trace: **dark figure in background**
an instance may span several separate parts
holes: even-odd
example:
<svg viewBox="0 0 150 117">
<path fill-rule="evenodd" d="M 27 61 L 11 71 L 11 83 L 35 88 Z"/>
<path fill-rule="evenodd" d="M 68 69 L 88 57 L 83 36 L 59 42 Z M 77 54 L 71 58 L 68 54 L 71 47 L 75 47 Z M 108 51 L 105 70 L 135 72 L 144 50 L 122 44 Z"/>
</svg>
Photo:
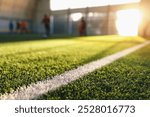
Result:
<svg viewBox="0 0 150 117">
<path fill-rule="evenodd" d="M 10 21 L 9 24 L 9 31 L 12 33 L 14 29 L 14 26 L 12 21 Z"/>
<path fill-rule="evenodd" d="M 19 21 L 17 21 L 16 24 L 16 32 L 19 33 L 20 33 L 21 27 L 21 25 Z"/>
<path fill-rule="evenodd" d="M 80 22 L 79 23 L 79 35 L 82 36 L 86 36 L 86 20 L 85 22 L 84 17 L 82 17 Z"/>
<path fill-rule="evenodd" d="M 28 22 L 24 20 L 25 21 L 21 21 L 20 24 L 21 33 L 27 33 L 28 31 Z"/>
<path fill-rule="evenodd" d="M 46 37 L 48 37 L 50 33 L 50 16 L 49 16 L 45 14 L 43 18 L 42 22 L 44 25 L 45 29 Z"/>
</svg>

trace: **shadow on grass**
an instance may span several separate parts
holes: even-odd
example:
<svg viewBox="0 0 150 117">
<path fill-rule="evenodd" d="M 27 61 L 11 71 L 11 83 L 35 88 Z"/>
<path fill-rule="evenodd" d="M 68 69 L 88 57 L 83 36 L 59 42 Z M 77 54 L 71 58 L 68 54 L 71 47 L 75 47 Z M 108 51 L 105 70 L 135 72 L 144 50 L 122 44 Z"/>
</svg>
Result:
<svg viewBox="0 0 150 117">
<path fill-rule="evenodd" d="M 114 44 L 108 48 L 104 50 L 89 58 L 84 61 L 84 64 L 88 63 L 92 61 L 94 61 L 109 55 L 113 54 L 114 53 L 109 51 L 116 49 L 115 48 L 117 49 L 117 46 L 122 44 L 125 43 L 125 44 L 132 43 L 127 41 L 123 41 L 125 42 L 119 42 Z M 124 49 L 120 49 L 119 51 L 114 51 L 115 53 L 125 49 L 126 49 L 125 47 Z M 135 45 L 140 43 L 136 42 L 132 42 L 133 43 L 134 43 Z M 133 46 L 134 46 L 134 45 L 133 44 Z M 129 47 L 128 46 L 128 48 L 129 48 Z"/>
<path fill-rule="evenodd" d="M 41 40 L 56 39 L 65 39 L 63 38 L 68 39 L 70 39 L 74 37 L 63 35 L 55 35 L 47 37 L 48 38 L 43 37 L 43 35 L 41 34 L 12 34 L 8 33 L 6 34 L 0 34 L 0 43 L 16 42 L 26 41 Z"/>
<path fill-rule="evenodd" d="M 52 40 L 56 39 L 54 40 L 65 39 L 72 39 L 76 38 L 76 39 L 80 38 L 84 38 L 84 35 L 83 37 L 75 35 L 65 35 L 61 34 L 57 35 L 53 35 L 46 38 L 41 34 L 27 33 L 29 34 L 23 34 L 11 33 L 13 34 L 9 33 L 5 33 L 5 34 L 0 33 L 0 43 L 18 42 L 25 41 L 44 40 L 48 40 L 52 39 Z M 111 43 L 115 41 L 116 40 L 114 36 L 113 38 L 115 39 L 111 40 L 106 40 L 112 38 L 110 35 L 96 35 L 95 37 L 94 35 L 94 38 L 98 38 L 98 39 L 100 38 L 101 40 L 100 41 L 103 42 Z M 85 41 L 90 43 L 91 42 L 97 42 L 95 41 L 100 42 L 98 41 L 100 40 L 94 40 L 92 39 L 93 37 L 92 35 L 88 36 L 85 36 L 86 39 L 86 37 L 90 38 L 91 37 L 91 40 L 87 39 L 89 40 L 84 39 L 86 40 L 82 39 L 84 40 L 78 40 L 81 41 Z M 131 41 L 134 43 L 139 43 L 136 41 Z M 123 38 L 128 38 L 126 37 L 120 37 Z M 123 40 L 119 40 L 118 42 L 122 41 Z M 129 42 L 131 42 L 130 40 Z M 127 43 L 127 40 L 126 41 Z"/>
</svg>

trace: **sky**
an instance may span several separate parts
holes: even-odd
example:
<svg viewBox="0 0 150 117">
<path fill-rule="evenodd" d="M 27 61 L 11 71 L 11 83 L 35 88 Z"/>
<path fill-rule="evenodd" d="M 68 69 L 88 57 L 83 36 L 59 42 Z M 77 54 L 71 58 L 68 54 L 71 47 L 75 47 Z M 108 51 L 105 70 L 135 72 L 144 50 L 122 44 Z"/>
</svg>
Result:
<svg viewBox="0 0 150 117">
<path fill-rule="evenodd" d="M 51 10 L 59 10 L 71 8 L 71 9 L 76 8 L 90 7 L 95 6 L 103 6 L 117 4 L 132 3 L 139 2 L 142 0 L 51 0 L 51 5 L 50 3 Z"/>
</svg>

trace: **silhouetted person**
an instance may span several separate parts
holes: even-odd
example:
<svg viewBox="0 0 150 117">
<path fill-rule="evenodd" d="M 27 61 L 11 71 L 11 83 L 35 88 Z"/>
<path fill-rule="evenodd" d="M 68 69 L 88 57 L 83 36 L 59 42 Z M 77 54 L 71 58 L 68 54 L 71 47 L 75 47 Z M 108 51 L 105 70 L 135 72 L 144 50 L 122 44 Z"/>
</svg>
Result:
<svg viewBox="0 0 150 117">
<path fill-rule="evenodd" d="M 79 35 L 81 36 L 85 36 L 86 34 L 86 20 L 85 22 L 84 17 L 82 17 L 79 23 Z"/>
<path fill-rule="evenodd" d="M 14 29 L 14 26 L 12 21 L 10 21 L 9 24 L 9 31 L 12 33 Z"/>
<path fill-rule="evenodd" d="M 49 16 L 45 14 L 42 20 L 43 25 L 44 24 L 46 36 L 49 36 L 50 32 L 50 16 Z"/>
<path fill-rule="evenodd" d="M 16 32 L 19 33 L 20 33 L 21 27 L 21 25 L 19 21 L 17 21 L 16 24 Z"/>
</svg>

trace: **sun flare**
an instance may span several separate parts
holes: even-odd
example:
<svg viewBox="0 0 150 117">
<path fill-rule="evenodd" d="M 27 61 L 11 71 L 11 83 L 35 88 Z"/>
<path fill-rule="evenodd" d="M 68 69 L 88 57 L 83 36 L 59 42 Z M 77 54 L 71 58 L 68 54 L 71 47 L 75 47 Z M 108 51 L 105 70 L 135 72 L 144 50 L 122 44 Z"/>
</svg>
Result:
<svg viewBox="0 0 150 117">
<path fill-rule="evenodd" d="M 142 18 L 142 16 L 140 10 L 136 9 L 130 9 L 126 10 L 121 10 L 117 12 L 117 16 L 116 25 L 118 32 L 119 35 L 128 36 L 136 36 L 138 33 L 138 29 L 140 22 Z"/>
<path fill-rule="evenodd" d="M 81 19 L 82 15 L 82 13 L 75 13 L 71 14 L 71 19 L 76 22 L 77 21 Z"/>
</svg>

